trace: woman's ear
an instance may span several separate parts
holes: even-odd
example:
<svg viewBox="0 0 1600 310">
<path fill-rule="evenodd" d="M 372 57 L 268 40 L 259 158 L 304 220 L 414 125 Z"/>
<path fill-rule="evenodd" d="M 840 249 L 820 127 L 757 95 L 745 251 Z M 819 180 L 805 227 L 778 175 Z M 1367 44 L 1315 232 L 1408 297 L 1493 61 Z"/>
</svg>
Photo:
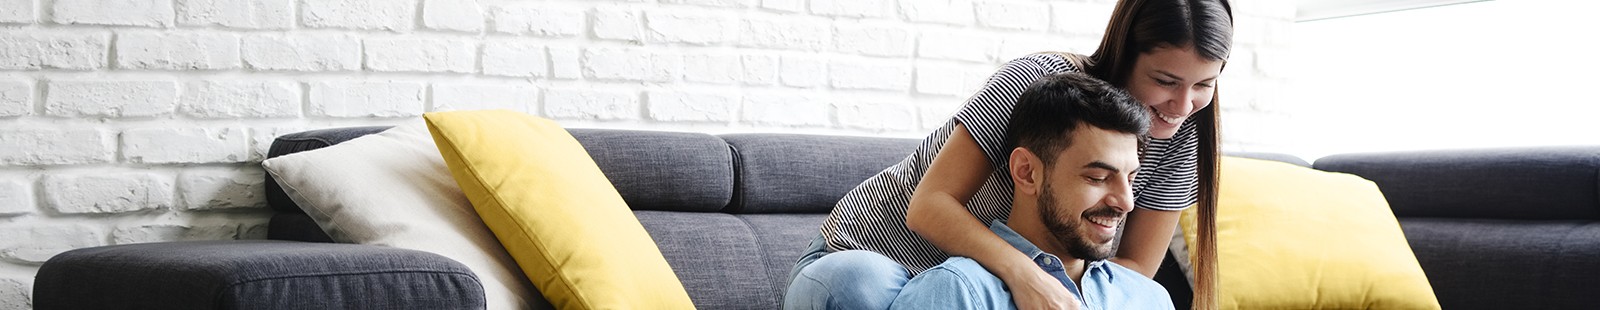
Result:
<svg viewBox="0 0 1600 310">
<path fill-rule="evenodd" d="M 1011 151 L 1008 161 L 1008 173 L 1012 180 L 1014 185 L 1014 192 L 1018 194 L 1039 195 L 1040 180 L 1042 180 L 1043 166 L 1039 158 L 1032 152 L 1025 148 L 1017 147 Z"/>
</svg>

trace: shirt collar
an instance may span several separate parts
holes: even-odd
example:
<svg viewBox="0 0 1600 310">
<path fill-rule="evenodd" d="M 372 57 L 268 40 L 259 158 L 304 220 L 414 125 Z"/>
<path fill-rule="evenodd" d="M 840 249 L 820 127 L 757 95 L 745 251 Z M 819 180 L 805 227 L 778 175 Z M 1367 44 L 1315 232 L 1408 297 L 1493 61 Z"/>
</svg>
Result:
<svg viewBox="0 0 1600 310">
<path fill-rule="evenodd" d="M 1044 251 L 1006 225 L 1005 221 L 1001 219 L 996 219 L 991 222 L 990 228 L 993 232 L 1012 246 L 1026 255 L 1035 262 L 1039 262 L 1041 258 L 1050 258 L 1060 263 L 1060 258 Z M 1096 270 L 1104 267 L 1106 260 L 1095 260 L 1093 261 L 1087 261 L 1085 273 L 1091 270 Z M 1112 274 L 1108 272 L 1103 272 L 1109 278 Z"/>
</svg>

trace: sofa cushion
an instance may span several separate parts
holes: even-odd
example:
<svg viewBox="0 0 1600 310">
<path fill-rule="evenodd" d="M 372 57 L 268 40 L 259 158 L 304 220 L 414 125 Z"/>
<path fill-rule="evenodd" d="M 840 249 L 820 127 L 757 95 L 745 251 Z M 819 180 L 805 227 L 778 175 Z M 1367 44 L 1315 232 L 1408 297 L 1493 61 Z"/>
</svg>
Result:
<svg viewBox="0 0 1600 310">
<path fill-rule="evenodd" d="M 1420 151 L 1331 155 L 1317 160 L 1313 167 L 1320 170 L 1356 174 L 1373 181 L 1384 191 L 1397 216 L 1405 217 L 1489 218 L 1543 220 L 1600 219 L 1600 147 L 1561 147 Z"/>
<path fill-rule="evenodd" d="M 730 134 L 721 136 L 734 148 L 738 172 L 733 204 L 727 212 L 734 213 L 828 213 L 842 196 L 868 178 L 911 155 L 918 144 L 918 140 L 788 134 Z"/>
<path fill-rule="evenodd" d="M 570 129 L 571 135 L 576 138 L 630 207 L 635 210 L 658 210 L 704 212 L 718 211 L 729 205 L 733 195 L 733 173 L 732 155 L 726 142 L 715 136 L 699 133 L 597 129 Z"/>
<path fill-rule="evenodd" d="M 34 306 L 40 309 L 482 309 L 485 305 L 484 294 L 472 271 L 452 260 L 427 252 L 366 245 L 250 240 L 229 240 L 132 244 L 76 249 L 53 257 L 39 270 L 36 281 Z"/>
<path fill-rule="evenodd" d="M 636 215 L 659 245 L 663 254 L 687 290 L 696 307 L 702 309 L 778 309 L 788 285 L 788 273 L 811 238 L 815 236 L 825 214 L 742 214 L 636 211 Z"/>
<path fill-rule="evenodd" d="M 1590 309 L 1600 304 L 1600 294 L 1594 294 L 1594 288 L 1600 286 L 1600 266 L 1594 260 L 1600 256 L 1600 221 L 1542 221 L 1434 218 L 1401 218 L 1400 223 L 1444 309 Z"/>
<path fill-rule="evenodd" d="M 551 303 L 562 309 L 599 309 L 626 308 L 680 309 L 693 307 L 688 295 L 652 240 L 615 189 L 577 141 L 560 126 L 551 120 L 507 110 L 428 112 L 424 117 L 442 156 L 458 184 L 486 225 L 491 229 L 528 277 Z"/>
<path fill-rule="evenodd" d="M 1221 162 L 1217 220 L 1218 269 L 1227 271 L 1220 274 L 1218 303 L 1222 308 L 1301 309 L 1325 308 L 1438 309 L 1439 305 L 1423 272 L 1377 187 L 1371 182 L 1349 174 L 1324 172 L 1280 162 L 1224 156 Z M 1180 221 L 1188 247 L 1194 248 L 1196 234 L 1196 209 L 1183 211 Z"/>
<path fill-rule="evenodd" d="M 539 298 L 534 289 L 494 236 L 485 226 L 457 186 L 423 123 L 415 120 L 411 123 L 327 147 L 268 159 L 261 164 L 298 206 L 337 242 L 386 246 L 426 251 L 446 256 L 471 268 L 480 278 L 489 308 L 527 308 Z"/>
</svg>

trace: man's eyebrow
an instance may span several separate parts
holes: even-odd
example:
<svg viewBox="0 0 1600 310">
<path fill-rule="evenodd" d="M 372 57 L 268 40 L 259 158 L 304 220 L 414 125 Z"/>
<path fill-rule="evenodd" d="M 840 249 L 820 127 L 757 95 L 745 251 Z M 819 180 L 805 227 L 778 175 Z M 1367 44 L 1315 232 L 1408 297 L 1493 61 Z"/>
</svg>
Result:
<svg viewBox="0 0 1600 310">
<path fill-rule="evenodd" d="M 1083 168 L 1095 168 L 1107 170 L 1114 174 L 1120 174 L 1121 170 L 1107 163 L 1096 160 L 1098 161 L 1093 161 L 1084 165 Z"/>
</svg>

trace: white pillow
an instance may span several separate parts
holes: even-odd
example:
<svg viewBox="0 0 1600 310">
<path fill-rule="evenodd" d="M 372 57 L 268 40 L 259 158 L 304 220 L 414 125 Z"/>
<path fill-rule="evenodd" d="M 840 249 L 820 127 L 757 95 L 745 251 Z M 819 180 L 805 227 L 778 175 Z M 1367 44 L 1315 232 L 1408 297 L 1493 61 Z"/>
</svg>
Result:
<svg viewBox="0 0 1600 310">
<path fill-rule="evenodd" d="M 436 253 L 464 264 L 478 275 L 485 293 L 488 309 L 527 309 L 537 292 L 496 238 L 485 226 L 455 182 L 424 124 L 419 121 L 328 147 L 267 159 L 262 164 L 292 200 L 302 208 L 336 242 L 387 246 Z"/>
</svg>

